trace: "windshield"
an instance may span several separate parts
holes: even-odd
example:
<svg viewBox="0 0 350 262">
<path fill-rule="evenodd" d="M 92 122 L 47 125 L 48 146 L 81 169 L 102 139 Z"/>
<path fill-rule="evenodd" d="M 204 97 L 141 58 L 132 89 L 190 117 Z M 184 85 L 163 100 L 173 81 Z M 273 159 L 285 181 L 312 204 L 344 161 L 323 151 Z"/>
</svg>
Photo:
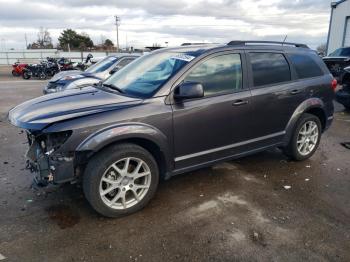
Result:
<svg viewBox="0 0 350 262">
<path fill-rule="evenodd" d="M 117 58 L 115 57 L 107 57 L 103 59 L 95 64 L 91 65 L 85 72 L 92 73 L 99 73 L 104 71 L 111 67 L 117 60 Z"/>
<path fill-rule="evenodd" d="M 329 55 L 329 56 L 333 57 L 338 56 L 350 56 L 350 48 L 339 48 Z"/>
<path fill-rule="evenodd" d="M 141 57 L 114 74 L 103 83 L 106 85 L 114 86 L 124 93 L 134 96 L 146 98 L 146 97 L 150 97 L 164 84 L 185 65 L 195 57 L 188 54 L 168 51 L 170 52 L 160 52 L 148 54 Z"/>
</svg>

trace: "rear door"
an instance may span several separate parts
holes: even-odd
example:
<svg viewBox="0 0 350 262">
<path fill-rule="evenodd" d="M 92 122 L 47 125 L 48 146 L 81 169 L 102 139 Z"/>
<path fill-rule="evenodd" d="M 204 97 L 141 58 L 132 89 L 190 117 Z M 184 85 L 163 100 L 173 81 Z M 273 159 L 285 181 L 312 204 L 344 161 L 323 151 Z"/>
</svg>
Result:
<svg viewBox="0 0 350 262">
<path fill-rule="evenodd" d="M 273 144 L 281 141 L 285 133 L 285 129 L 289 120 L 297 107 L 303 100 L 304 95 L 304 90 L 295 79 L 295 77 L 292 73 L 291 67 L 287 59 L 286 55 L 281 52 L 267 51 L 247 51 L 248 62 L 248 66 L 250 73 L 250 83 L 252 94 L 254 135 L 257 141 L 262 146 Z"/>
<path fill-rule="evenodd" d="M 179 169 L 211 161 L 217 159 L 226 157 L 244 149 L 244 145 L 238 143 L 244 141 L 250 137 L 250 103 L 251 95 L 244 80 L 243 69 L 245 67 L 244 52 L 228 53 L 215 54 L 207 57 L 192 67 L 179 81 L 200 82 L 204 88 L 204 97 L 197 99 L 191 99 L 180 101 L 175 101 L 173 105 L 174 149 L 175 147 L 175 168 Z"/>
</svg>

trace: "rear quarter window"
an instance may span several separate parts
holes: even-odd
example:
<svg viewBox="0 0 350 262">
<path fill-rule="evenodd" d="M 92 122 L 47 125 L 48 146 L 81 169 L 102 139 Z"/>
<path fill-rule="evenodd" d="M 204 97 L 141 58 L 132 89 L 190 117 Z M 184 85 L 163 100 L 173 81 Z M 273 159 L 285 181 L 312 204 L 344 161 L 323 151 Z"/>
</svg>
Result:
<svg viewBox="0 0 350 262">
<path fill-rule="evenodd" d="M 283 54 L 279 53 L 262 53 L 264 52 L 255 53 L 251 52 L 253 53 L 249 53 L 249 56 L 252 68 L 254 86 L 257 87 L 276 84 L 286 82 L 291 80 L 291 74 L 289 65 L 285 58 Z"/>
<path fill-rule="evenodd" d="M 321 76 L 324 74 L 322 70 L 317 63 L 311 56 L 304 54 L 288 54 L 289 58 L 296 72 L 299 79 L 302 79 L 316 77 Z"/>
</svg>

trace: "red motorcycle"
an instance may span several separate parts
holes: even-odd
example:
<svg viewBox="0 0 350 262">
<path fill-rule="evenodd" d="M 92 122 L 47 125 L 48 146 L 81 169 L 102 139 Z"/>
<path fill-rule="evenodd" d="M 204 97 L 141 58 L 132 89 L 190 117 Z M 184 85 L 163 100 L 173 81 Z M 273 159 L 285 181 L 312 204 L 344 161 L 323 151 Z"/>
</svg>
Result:
<svg viewBox="0 0 350 262">
<path fill-rule="evenodd" d="M 13 70 L 12 68 L 12 75 L 15 76 L 19 76 L 23 74 L 23 71 L 24 69 L 28 64 L 16 62 L 16 64 L 15 62 L 12 66 Z"/>
</svg>

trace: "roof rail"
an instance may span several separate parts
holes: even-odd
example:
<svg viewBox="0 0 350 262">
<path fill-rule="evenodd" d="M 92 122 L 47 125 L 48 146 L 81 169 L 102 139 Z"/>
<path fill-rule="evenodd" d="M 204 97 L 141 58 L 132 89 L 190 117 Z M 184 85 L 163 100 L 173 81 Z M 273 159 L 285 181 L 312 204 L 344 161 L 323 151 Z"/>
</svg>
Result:
<svg viewBox="0 0 350 262">
<path fill-rule="evenodd" d="M 182 43 L 181 46 L 185 46 L 198 45 L 202 45 L 207 43 Z"/>
<path fill-rule="evenodd" d="M 257 44 L 270 45 L 268 44 L 275 45 L 280 45 L 284 46 L 285 45 L 298 47 L 303 48 L 309 48 L 306 44 L 294 43 L 288 42 L 270 41 L 231 41 L 226 45 L 234 45 L 238 46 L 250 44 Z"/>
</svg>

